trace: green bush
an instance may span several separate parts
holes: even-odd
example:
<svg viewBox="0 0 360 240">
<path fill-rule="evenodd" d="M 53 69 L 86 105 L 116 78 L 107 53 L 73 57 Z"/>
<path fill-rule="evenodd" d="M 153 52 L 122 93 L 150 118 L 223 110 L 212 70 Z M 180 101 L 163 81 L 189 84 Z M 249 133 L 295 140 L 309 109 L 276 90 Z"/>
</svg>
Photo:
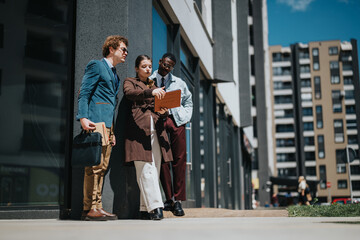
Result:
<svg viewBox="0 0 360 240">
<path fill-rule="evenodd" d="M 360 204 L 348 204 L 344 205 L 338 204 L 335 204 L 331 205 L 325 205 L 321 206 L 321 205 L 300 206 L 298 205 L 294 206 L 290 206 L 287 208 L 289 217 L 356 217 L 360 216 Z"/>
</svg>

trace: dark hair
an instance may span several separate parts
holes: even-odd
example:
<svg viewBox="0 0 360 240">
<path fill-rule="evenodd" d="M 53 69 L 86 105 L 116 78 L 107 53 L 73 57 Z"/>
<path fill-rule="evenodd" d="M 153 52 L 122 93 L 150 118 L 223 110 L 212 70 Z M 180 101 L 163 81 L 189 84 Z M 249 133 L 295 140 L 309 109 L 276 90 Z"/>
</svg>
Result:
<svg viewBox="0 0 360 240">
<path fill-rule="evenodd" d="M 107 57 L 108 56 L 110 52 L 109 48 L 112 47 L 113 49 L 117 49 L 119 46 L 121 41 L 122 42 L 127 46 L 128 46 L 128 39 L 122 36 L 118 35 L 110 35 L 112 36 L 108 36 L 105 41 L 102 48 L 103 57 Z"/>
<path fill-rule="evenodd" d="M 148 55 L 142 54 L 144 55 L 140 55 L 136 58 L 135 63 L 135 67 L 138 68 L 141 62 L 141 61 L 145 60 L 149 60 L 152 61 L 150 57 Z"/>
<path fill-rule="evenodd" d="M 168 58 L 174 62 L 176 65 L 176 57 L 171 53 L 165 53 L 162 57 L 162 59 Z"/>
</svg>

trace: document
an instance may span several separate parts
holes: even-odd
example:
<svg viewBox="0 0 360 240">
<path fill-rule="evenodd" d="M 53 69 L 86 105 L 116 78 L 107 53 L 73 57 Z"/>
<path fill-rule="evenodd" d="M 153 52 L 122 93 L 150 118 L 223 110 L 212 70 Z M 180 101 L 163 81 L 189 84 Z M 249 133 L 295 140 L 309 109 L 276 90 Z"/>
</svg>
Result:
<svg viewBox="0 0 360 240">
<path fill-rule="evenodd" d="M 102 138 L 102 146 L 105 146 L 109 144 L 109 136 L 107 132 L 106 126 L 104 122 L 98 122 L 100 123 L 95 123 L 96 129 L 95 128 L 94 132 L 99 132 L 101 134 Z"/>
<path fill-rule="evenodd" d="M 161 108 L 167 108 L 169 109 L 179 107 L 181 103 L 181 90 L 176 90 L 172 91 L 166 92 L 165 97 L 162 99 L 161 100 L 156 97 L 155 98 L 155 106 L 154 111 L 157 112 L 161 110 Z"/>
</svg>

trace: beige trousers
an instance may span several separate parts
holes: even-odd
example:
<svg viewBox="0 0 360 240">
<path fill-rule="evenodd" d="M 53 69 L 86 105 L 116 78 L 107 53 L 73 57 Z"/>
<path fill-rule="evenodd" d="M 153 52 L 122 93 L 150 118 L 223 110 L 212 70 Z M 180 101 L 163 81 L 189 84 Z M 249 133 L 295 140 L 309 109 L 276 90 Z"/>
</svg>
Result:
<svg viewBox="0 0 360 240">
<path fill-rule="evenodd" d="M 161 164 L 161 160 L 162 156 L 156 130 L 154 131 L 153 120 L 151 116 L 151 135 L 152 157 L 152 162 L 134 161 L 135 166 L 136 170 L 137 181 L 140 191 L 140 211 L 145 211 L 150 212 L 155 209 L 164 207 L 161 194 L 159 182 L 160 170 Z"/>
<path fill-rule="evenodd" d="M 112 148 L 112 146 L 109 142 L 109 145 L 102 147 L 101 161 L 99 165 L 95 166 L 85 167 L 84 181 L 83 194 L 84 195 L 83 202 L 83 210 L 88 210 L 96 208 L 102 208 L 102 190 L 104 178 L 105 173 L 108 167 Z M 107 129 L 108 134 L 110 137 L 110 129 Z"/>
</svg>

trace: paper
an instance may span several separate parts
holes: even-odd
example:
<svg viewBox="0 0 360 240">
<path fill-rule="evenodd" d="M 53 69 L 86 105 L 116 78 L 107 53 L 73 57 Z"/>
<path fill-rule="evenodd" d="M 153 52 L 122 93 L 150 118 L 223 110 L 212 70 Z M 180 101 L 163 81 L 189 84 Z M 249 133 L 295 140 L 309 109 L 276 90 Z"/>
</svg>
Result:
<svg viewBox="0 0 360 240">
<path fill-rule="evenodd" d="M 101 134 L 102 138 L 102 146 L 107 146 L 109 143 L 109 135 L 108 135 L 106 126 L 104 122 L 98 122 L 100 123 L 95 123 L 96 129 L 95 128 L 94 132 L 99 132 Z"/>
<path fill-rule="evenodd" d="M 172 91 L 166 92 L 165 97 L 162 99 L 161 100 L 156 97 L 155 98 L 155 106 L 154 111 L 157 112 L 161 110 L 161 108 L 165 108 L 169 109 L 179 107 L 181 103 L 181 90 L 176 90 Z"/>
</svg>

